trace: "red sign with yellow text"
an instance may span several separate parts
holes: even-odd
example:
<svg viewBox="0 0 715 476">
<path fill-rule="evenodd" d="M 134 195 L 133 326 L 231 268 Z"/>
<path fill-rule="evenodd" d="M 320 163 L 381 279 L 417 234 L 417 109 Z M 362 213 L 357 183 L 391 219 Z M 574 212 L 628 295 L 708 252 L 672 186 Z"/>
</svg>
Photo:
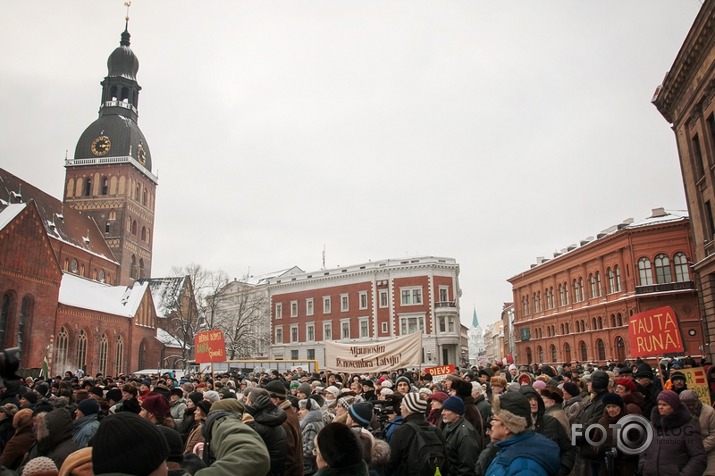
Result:
<svg viewBox="0 0 715 476">
<path fill-rule="evenodd" d="M 425 373 L 429 374 L 432 376 L 447 375 L 455 372 L 455 365 L 449 363 L 448 365 L 432 367 L 424 369 Z"/>
<path fill-rule="evenodd" d="M 631 357 L 657 356 L 666 354 L 683 352 L 684 348 L 676 315 L 671 307 L 667 306 L 642 312 L 631 316 L 629 322 L 629 331 L 630 353 Z"/>
<path fill-rule="evenodd" d="M 226 360 L 224 336 L 222 330 L 210 330 L 196 334 L 194 344 L 194 360 L 198 363 L 224 362 Z"/>
</svg>

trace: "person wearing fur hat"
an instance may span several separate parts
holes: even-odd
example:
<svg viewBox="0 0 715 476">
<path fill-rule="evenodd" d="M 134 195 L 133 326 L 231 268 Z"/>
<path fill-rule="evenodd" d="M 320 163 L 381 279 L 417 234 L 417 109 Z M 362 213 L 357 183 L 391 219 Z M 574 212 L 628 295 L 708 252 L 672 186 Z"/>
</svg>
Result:
<svg viewBox="0 0 715 476">
<path fill-rule="evenodd" d="M 534 423 L 534 431 L 543 435 L 556 443 L 559 447 L 560 468 L 558 474 L 562 476 L 568 475 L 575 465 L 578 451 L 576 447 L 571 444 L 570 431 L 570 426 L 564 428 L 563 424 L 556 418 L 551 415 L 547 415 L 544 401 L 539 392 L 530 386 L 521 386 L 518 392 L 526 397 L 529 402 L 532 419 Z M 549 393 L 553 397 L 558 396 L 551 393 Z"/>
<path fill-rule="evenodd" d="M 678 475 L 691 476 L 702 475 L 707 466 L 707 462 L 702 439 L 699 432 L 697 420 L 693 419 L 689 411 L 681 402 L 677 393 L 666 389 L 657 395 L 657 407 L 651 412 L 651 424 L 654 435 L 653 442 L 640 457 L 638 468 L 639 474 L 648 475 Z"/>
<path fill-rule="evenodd" d="M 492 396 L 497 396 L 502 394 L 506 391 L 507 383 L 506 379 L 501 376 L 495 376 L 490 378 L 490 385 Z"/>
<path fill-rule="evenodd" d="M 637 469 L 638 463 L 638 455 L 629 455 L 617 450 L 617 443 L 615 439 L 618 433 L 611 431 L 612 425 L 615 425 L 624 417 L 628 414 L 626 406 L 622 398 L 617 393 L 608 393 L 603 397 L 604 409 L 602 416 L 598 422 L 601 427 L 597 427 L 593 432 L 592 441 L 601 441 L 605 436 L 605 440 L 600 445 L 593 447 L 593 451 L 601 456 L 601 461 L 600 474 L 612 474 L 620 476 L 632 476 Z M 616 456 L 614 457 L 611 450 L 616 448 Z M 605 435 L 602 429 L 605 429 Z"/>
<path fill-rule="evenodd" d="M 405 395 L 400 406 L 400 412 L 404 420 L 402 425 L 394 431 L 390 444 L 390 456 L 387 468 L 387 474 L 394 476 L 413 476 L 417 473 L 416 462 L 409 458 L 412 445 L 417 444 L 416 431 L 433 431 L 443 444 L 445 465 L 441 469 L 442 474 L 448 474 L 449 468 L 445 437 L 441 430 L 429 424 L 424 417 L 429 402 L 421 398 L 418 393 L 411 392 Z"/>
<path fill-rule="evenodd" d="M 37 414 L 34 419 L 34 428 L 36 440 L 35 444 L 28 453 L 27 460 L 40 456 L 46 456 L 53 460 L 58 467 L 60 467 L 69 454 L 79 449 L 77 445 L 72 439 L 72 419 L 70 414 L 65 408 L 60 408 L 47 412 L 42 412 Z"/>
<path fill-rule="evenodd" d="M 318 470 L 315 476 L 368 476 L 368 467 L 363 457 L 363 445 L 359 439 L 358 435 L 345 425 L 341 423 L 332 423 L 327 425 L 315 436 L 314 445 Z"/>
<path fill-rule="evenodd" d="M 449 465 L 449 475 L 460 476 L 475 476 L 475 466 L 478 458 L 483 448 L 482 436 L 464 416 L 465 412 L 465 403 L 459 396 L 451 396 L 442 405 L 442 418 L 445 425 L 443 429 L 445 436 Z"/>
<path fill-rule="evenodd" d="M 529 373 L 523 372 L 515 379 L 521 387 L 521 385 L 530 385 L 533 383 L 533 379 Z"/>
<path fill-rule="evenodd" d="M 143 398 L 141 405 L 141 410 L 139 415 L 149 420 L 153 423 L 163 425 L 174 429 L 174 421 L 170 413 L 170 406 L 168 398 L 162 394 L 157 392 L 151 392 Z"/>
<path fill-rule="evenodd" d="M 679 398 L 682 404 L 686 406 L 694 417 L 699 421 L 700 427 L 700 434 L 702 438 L 707 460 L 707 467 L 704 475 L 709 476 L 715 475 L 715 409 L 709 405 L 703 405 L 694 391 L 690 390 L 686 390 L 680 393 Z"/>
<path fill-rule="evenodd" d="M 558 474 L 560 466 L 558 445 L 544 436 L 533 431 L 530 405 L 527 397 L 519 393 L 512 392 L 493 397 L 490 437 L 498 452 L 489 464 L 485 474 L 492 476 L 507 476 L 519 474 L 526 474 L 544 476 Z"/>
<path fill-rule="evenodd" d="M 548 386 L 543 389 L 540 392 L 541 397 L 544 404 L 545 410 L 544 414 L 552 417 L 559 421 L 570 438 L 571 432 L 571 427 L 567 416 L 563 409 L 563 394 L 562 390 L 554 386 Z"/>
<path fill-rule="evenodd" d="M 319 431 L 325 426 L 320 404 L 313 397 L 299 400 L 299 409 L 301 431 L 303 443 L 303 474 L 306 476 L 314 474 L 318 469 L 315 456 L 313 452 L 314 448 L 314 440 Z"/>
<path fill-rule="evenodd" d="M 284 475 L 299 474 L 303 471 L 303 447 L 302 434 L 298 414 L 293 407 L 287 398 L 287 389 L 284 382 L 280 380 L 272 380 L 266 384 L 264 388 L 268 391 L 271 402 L 286 413 L 286 419 L 281 426 L 285 430 L 287 447 L 284 464 Z"/>
<path fill-rule="evenodd" d="M 33 417 L 32 410 L 28 409 L 22 409 L 17 412 L 12 419 L 13 426 L 15 429 L 15 433 L 6 444 L 2 451 L 2 455 L 0 459 L 5 467 L 12 470 L 18 469 L 27 453 L 35 442 L 35 437 L 33 433 Z"/>
<path fill-rule="evenodd" d="M 642 406 L 644 402 L 644 398 L 642 394 L 637 391 L 635 382 L 631 379 L 625 377 L 618 380 L 616 384 L 615 391 L 623 400 L 628 414 L 642 415 Z"/>
<path fill-rule="evenodd" d="M 598 369 L 589 376 L 588 388 L 592 398 L 584 405 L 577 421 L 584 428 L 596 423 L 602 417 L 604 409 L 603 398 L 608 393 L 609 377 L 607 373 Z M 597 476 L 600 468 L 601 460 L 600 456 L 595 452 L 589 442 L 587 442 L 584 435 L 581 435 L 576 438 L 576 442 L 580 449 L 579 458 L 579 467 L 585 467 L 585 473 Z"/>
</svg>

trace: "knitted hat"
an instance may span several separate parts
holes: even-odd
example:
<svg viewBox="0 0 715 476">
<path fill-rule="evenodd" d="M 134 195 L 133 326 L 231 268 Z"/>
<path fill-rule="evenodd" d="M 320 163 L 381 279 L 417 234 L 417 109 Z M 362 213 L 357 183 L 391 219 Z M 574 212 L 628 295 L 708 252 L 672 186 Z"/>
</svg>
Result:
<svg viewBox="0 0 715 476">
<path fill-rule="evenodd" d="M 170 405 L 167 399 L 163 395 L 153 392 L 151 392 L 145 396 L 141 404 L 141 407 L 156 416 L 161 417 L 165 417 L 169 413 L 170 409 Z"/>
<path fill-rule="evenodd" d="M 298 386 L 297 391 L 299 393 L 303 393 L 307 395 L 309 395 L 312 393 L 312 389 L 309 383 L 303 383 Z"/>
<path fill-rule="evenodd" d="M 522 433 L 532 426 L 531 407 L 528 398 L 520 393 L 514 392 L 510 392 L 502 395 L 493 397 L 492 410 L 493 414 L 499 418 L 507 429 L 514 434 L 518 434 Z"/>
<path fill-rule="evenodd" d="M 580 391 L 577 385 L 572 382 L 567 382 L 563 384 L 563 391 L 567 392 L 571 397 L 575 397 L 579 395 L 580 395 Z"/>
<path fill-rule="evenodd" d="M 681 405 L 681 403 L 678 394 L 675 392 L 670 390 L 666 390 L 659 393 L 657 399 L 658 402 L 662 401 L 664 402 L 673 408 L 673 410 L 677 410 Z"/>
<path fill-rule="evenodd" d="M 93 394 L 99 397 L 104 397 L 104 392 L 102 388 L 100 387 L 94 386 L 89 389 L 89 393 Z"/>
<path fill-rule="evenodd" d="M 94 398 L 88 398 L 81 401 L 78 405 L 78 410 L 84 415 L 90 415 L 97 414 L 100 409 L 100 405 Z"/>
<path fill-rule="evenodd" d="M 395 386 L 396 386 L 401 382 L 405 382 L 410 386 L 411 386 L 411 382 L 409 378 L 403 375 L 403 376 L 398 377 L 395 382 Z"/>
<path fill-rule="evenodd" d="M 182 443 L 181 435 L 175 430 L 162 425 L 156 425 L 163 434 L 167 441 L 169 449 L 169 454 L 167 458 L 167 461 L 179 463 L 183 462 L 184 445 Z"/>
<path fill-rule="evenodd" d="M 393 383 L 388 379 L 384 379 L 381 383 L 380 385 L 383 387 L 388 388 L 393 388 Z"/>
<path fill-rule="evenodd" d="M 216 391 L 211 390 L 203 393 L 203 398 L 213 403 L 217 402 L 221 399 L 219 393 Z"/>
<path fill-rule="evenodd" d="M 330 385 L 332 386 L 328 386 L 325 390 L 326 394 L 331 394 L 334 398 L 334 399 L 338 398 L 339 394 L 339 390 L 337 387 Z"/>
<path fill-rule="evenodd" d="M 188 396 L 189 400 L 191 400 L 194 404 L 195 406 L 199 402 L 203 400 L 203 394 L 200 392 L 190 392 Z"/>
<path fill-rule="evenodd" d="M 264 387 L 271 395 L 271 397 L 276 398 L 285 398 L 286 394 L 286 388 L 284 384 L 279 380 L 275 379 L 267 383 Z"/>
<path fill-rule="evenodd" d="M 547 387 L 547 383 L 542 380 L 538 380 L 538 379 L 534 381 L 535 382 L 531 385 L 535 390 L 540 391 Z"/>
<path fill-rule="evenodd" d="M 621 385 L 632 393 L 635 393 L 637 390 L 636 386 L 633 380 L 632 380 L 628 378 L 622 378 L 617 381 L 616 385 Z"/>
<path fill-rule="evenodd" d="M 365 379 L 361 382 L 363 386 L 372 387 L 370 388 L 375 388 L 374 382 L 372 380 L 368 379 Z"/>
<path fill-rule="evenodd" d="M 94 438 L 92 450 L 93 473 L 97 475 L 108 473 L 122 473 L 134 475 L 144 475 L 152 472 L 167 459 L 169 452 L 167 441 L 159 429 L 148 420 L 129 412 L 121 412 L 105 417 L 102 421 Z"/>
<path fill-rule="evenodd" d="M 365 428 L 369 425 L 372 419 L 374 410 L 372 403 L 368 402 L 362 402 L 358 403 L 354 403 L 348 408 L 348 412 L 351 417 L 356 423 Z"/>
<path fill-rule="evenodd" d="M 472 383 L 471 381 L 472 389 L 472 393 L 475 394 L 480 395 L 484 392 L 484 388 L 483 388 L 481 383 L 477 381 L 473 381 Z"/>
<path fill-rule="evenodd" d="M 645 363 L 642 363 L 638 365 L 636 373 L 634 375 L 634 379 L 642 378 L 646 378 L 653 379 L 654 375 L 652 370 L 649 365 Z"/>
<path fill-rule="evenodd" d="M 424 413 L 426 410 L 428 405 L 426 400 L 422 399 L 417 393 L 409 393 L 404 396 L 403 402 L 408 410 L 414 413 Z"/>
<path fill-rule="evenodd" d="M 684 381 L 686 381 L 686 379 L 685 375 L 681 372 L 676 371 L 676 372 L 671 373 L 670 378 L 671 382 L 672 381 L 676 379 L 680 379 Z"/>
<path fill-rule="evenodd" d="M 681 402 L 685 404 L 690 404 L 695 403 L 699 400 L 696 393 L 694 391 L 690 390 L 685 390 L 680 393 L 679 397 Z"/>
<path fill-rule="evenodd" d="M 36 457 L 28 461 L 21 474 L 23 476 L 27 476 L 31 475 L 36 476 L 49 476 L 58 474 L 58 469 L 53 460 L 47 457 L 41 456 L 40 457 Z"/>
<path fill-rule="evenodd" d="M 616 405 L 620 407 L 624 407 L 624 402 L 623 400 L 618 394 L 614 393 L 606 393 L 602 399 L 602 403 L 605 405 Z"/>
<path fill-rule="evenodd" d="M 93 474 L 92 471 L 92 447 L 85 447 L 75 451 L 67 456 L 60 468 L 59 474 L 67 476 L 80 476 Z"/>
<path fill-rule="evenodd" d="M 460 397 L 452 396 L 443 402 L 442 409 L 444 410 L 448 410 L 460 415 L 464 415 L 465 411 L 465 407 L 464 402 Z"/>
<path fill-rule="evenodd" d="M 296 389 L 300 386 L 300 382 L 296 381 L 298 380 L 292 380 L 290 384 L 290 389 Z"/>
<path fill-rule="evenodd" d="M 318 434 L 316 439 L 318 448 L 322 457 L 331 469 L 337 469 L 336 475 L 340 473 L 339 469 L 353 466 L 359 463 L 363 460 L 363 447 L 356 433 L 344 424 L 340 423 L 330 423 L 323 428 Z"/>
<path fill-rule="evenodd" d="M 235 399 L 225 399 L 212 403 L 210 408 L 210 412 L 223 411 L 221 410 L 235 413 L 239 413 L 243 414 L 245 412 L 245 408 L 244 404 Z"/>
<path fill-rule="evenodd" d="M 25 398 L 29 403 L 33 405 L 37 403 L 37 394 L 33 391 L 29 391 L 24 394 L 21 398 Z"/>
<path fill-rule="evenodd" d="M 439 403 L 444 403 L 449 397 L 449 395 L 441 391 L 435 391 L 430 398 L 431 400 L 435 400 L 441 402 Z"/>
<path fill-rule="evenodd" d="M 321 406 L 315 399 L 311 397 L 304 399 L 299 400 L 299 408 L 302 409 L 306 409 L 309 411 L 320 410 Z"/>
<path fill-rule="evenodd" d="M 593 390 L 597 392 L 606 390 L 608 387 L 609 377 L 607 373 L 603 371 L 599 370 L 592 373 L 591 376 L 591 383 Z"/>
</svg>

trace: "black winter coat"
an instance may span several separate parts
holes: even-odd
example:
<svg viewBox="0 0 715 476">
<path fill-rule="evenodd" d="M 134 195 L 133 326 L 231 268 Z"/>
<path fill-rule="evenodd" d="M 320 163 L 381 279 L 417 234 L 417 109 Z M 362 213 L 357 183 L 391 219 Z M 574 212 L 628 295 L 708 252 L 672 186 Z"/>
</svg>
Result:
<svg viewBox="0 0 715 476">
<path fill-rule="evenodd" d="M 583 429 L 588 428 L 589 426 L 598 422 L 602 416 L 605 406 L 603 403 L 603 398 L 608 392 L 605 390 L 591 397 L 587 403 L 583 406 L 577 422 L 581 424 Z M 577 444 L 580 448 L 580 454 L 582 458 L 590 463 L 600 462 L 600 456 L 586 440 L 584 435 L 579 435 L 576 440 Z"/>
<path fill-rule="evenodd" d="M 262 395 L 256 395 L 252 405 L 246 407 L 246 411 L 253 417 L 254 422 L 247 422 L 248 425 L 256 431 L 264 442 L 268 450 L 270 458 L 270 467 L 269 476 L 283 476 L 285 468 L 285 457 L 288 450 L 288 445 L 286 432 L 281 425 L 286 421 L 287 416 L 284 411 L 273 404 L 269 397 Z"/>
<path fill-rule="evenodd" d="M 421 428 L 428 428 L 436 433 L 441 440 L 445 443 L 444 457 L 446 463 L 444 468 L 440 468 L 443 475 L 448 473 L 448 455 L 444 433 L 426 421 L 423 414 L 419 413 L 413 413 L 404 418 L 404 423 L 394 431 L 390 443 L 390 457 L 387 470 L 387 474 L 391 476 L 414 476 L 416 472 L 411 464 L 405 464 L 409 461 L 410 453 L 410 449 L 416 438 L 416 432 L 408 423 L 413 423 Z"/>
</svg>

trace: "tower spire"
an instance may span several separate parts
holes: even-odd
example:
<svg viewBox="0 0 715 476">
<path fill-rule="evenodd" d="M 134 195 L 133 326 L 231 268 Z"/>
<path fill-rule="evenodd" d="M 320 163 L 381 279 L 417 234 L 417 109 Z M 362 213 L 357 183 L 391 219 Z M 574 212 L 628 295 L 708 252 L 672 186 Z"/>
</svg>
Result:
<svg viewBox="0 0 715 476">
<path fill-rule="evenodd" d="M 129 9 L 131 5 L 131 1 L 127 1 L 123 4 L 127 7 L 127 12 L 125 18 L 125 29 L 121 36 L 120 46 L 130 46 L 130 35 L 128 31 Z"/>
</svg>

